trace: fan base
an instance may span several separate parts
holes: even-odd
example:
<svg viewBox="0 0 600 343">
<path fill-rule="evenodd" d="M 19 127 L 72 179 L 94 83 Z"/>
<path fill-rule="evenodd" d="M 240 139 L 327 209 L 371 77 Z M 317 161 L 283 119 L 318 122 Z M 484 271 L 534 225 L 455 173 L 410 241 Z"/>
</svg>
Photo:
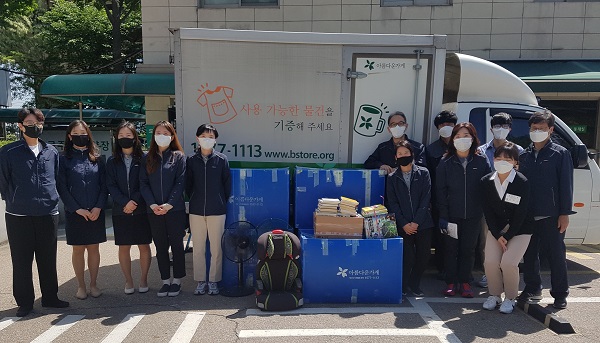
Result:
<svg viewBox="0 0 600 343">
<path fill-rule="evenodd" d="M 225 288 L 220 290 L 220 294 L 227 297 L 241 297 L 250 295 L 254 293 L 255 292 L 254 288 L 245 286 L 235 286 L 237 287 L 233 287 Z"/>
</svg>

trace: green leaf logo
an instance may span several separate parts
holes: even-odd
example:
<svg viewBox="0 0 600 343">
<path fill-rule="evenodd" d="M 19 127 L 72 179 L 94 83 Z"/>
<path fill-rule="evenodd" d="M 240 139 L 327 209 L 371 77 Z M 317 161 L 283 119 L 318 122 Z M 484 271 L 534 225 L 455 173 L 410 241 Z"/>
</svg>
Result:
<svg viewBox="0 0 600 343">
<path fill-rule="evenodd" d="M 369 70 L 373 70 L 374 69 L 373 64 L 374 66 L 374 61 L 371 61 L 367 60 L 366 62 L 368 63 L 363 67 L 365 68 L 369 68 Z"/>
</svg>

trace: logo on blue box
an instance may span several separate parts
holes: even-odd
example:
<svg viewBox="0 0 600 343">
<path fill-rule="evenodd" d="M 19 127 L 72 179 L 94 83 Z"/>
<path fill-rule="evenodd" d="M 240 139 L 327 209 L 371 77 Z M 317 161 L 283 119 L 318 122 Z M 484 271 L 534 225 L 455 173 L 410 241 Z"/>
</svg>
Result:
<svg viewBox="0 0 600 343">
<path fill-rule="evenodd" d="M 343 279 L 344 278 L 348 275 L 347 274 L 348 269 L 343 269 L 342 267 L 338 267 L 339 271 L 336 275 L 341 275 Z"/>
</svg>

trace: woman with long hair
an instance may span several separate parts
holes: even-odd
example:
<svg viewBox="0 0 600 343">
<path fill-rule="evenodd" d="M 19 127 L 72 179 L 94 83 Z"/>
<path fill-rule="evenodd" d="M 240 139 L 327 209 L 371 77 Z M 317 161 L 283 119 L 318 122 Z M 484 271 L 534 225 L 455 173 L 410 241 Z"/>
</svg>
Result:
<svg viewBox="0 0 600 343">
<path fill-rule="evenodd" d="M 181 279 L 186 275 L 183 242 L 186 226 L 186 216 L 184 199 L 186 159 L 173 125 L 166 121 L 158 121 L 153 130 L 153 136 L 148 154 L 144 157 L 140 171 L 140 187 L 142 195 L 146 203 L 152 236 L 155 245 L 158 265 L 162 281 L 162 285 L 157 295 L 161 297 L 169 296 L 173 297 L 179 295 L 181 287 Z M 169 254 L 170 247 L 173 258 L 173 278 L 171 281 L 171 270 Z"/>
<path fill-rule="evenodd" d="M 436 171 L 436 183 L 437 201 L 439 212 L 439 228 L 444 235 L 445 267 L 445 279 L 447 286 L 442 293 L 447 296 L 454 296 L 458 290 L 462 297 L 473 298 L 473 291 L 469 283 L 474 262 L 475 249 L 481 229 L 481 219 L 483 214 L 480 181 L 483 176 L 491 172 L 491 170 L 486 157 L 477 151 L 479 144 L 475 127 L 471 123 L 463 122 L 454 126 L 449 142 L 448 151 L 441 161 Z"/>
<path fill-rule="evenodd" d="M 151 254 L 150 245 L 152 238 L 146 210 L 146 205 L 141 194 L 139 176 L 143 154 L 142 147 L 135 127 L 132 123 L 124 121 L 117 128 L 115 132 L 115 142 L 113 154 L 107 161 L 107 186 L 113 201 L 112 219 L 115 239 L 115 243 L 119 248 L 119 261 L 125 280 L 124 294 L 133 294 L 135 290 L 132 275 L 130 250 L 132 245 L 137 245 L 139 250 L 141 271 L 138 292 L 143 293 L 148 292 L 148 274 L 151 263 Z"/>
<path fill-rule="evenodd" d="M 100 156 L 98 148 L 94 141 L 89 127 L 83 120 L 75 120 L 67 128 L 65 140 L 64 153 L 60 159 L 57 185 L 60 196 L 64 204 L 66 223 L 65 228 L 67 240 L 67 244 L 73 246 L 72 259 L 73 268 L 78 282 L 77 298 L 82 300 L 87 298 L 87 291 L 84 274 L 85 270 L 85 253 L 87 250 L 87 261 L 90 277 L 89 291 L 92 297 L 99 297 L 102 293 L 97 286 L 97 279 L 100 262 L 99 244 L 106 241 L 105 215 L 103 209 L 107 199 L 107 192 L 105 176 L 105 165 Z"/>
</svg>

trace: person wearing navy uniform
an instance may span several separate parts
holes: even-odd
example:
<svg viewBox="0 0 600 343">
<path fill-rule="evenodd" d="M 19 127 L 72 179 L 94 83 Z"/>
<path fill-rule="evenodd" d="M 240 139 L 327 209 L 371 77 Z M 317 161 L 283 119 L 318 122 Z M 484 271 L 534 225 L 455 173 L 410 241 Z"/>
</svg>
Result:
<svg viewBox="0 0 600 343">
<path fill-rule="evenodd" d="M 32 311 L 35 298 L 32 270 L 34 256 L 36 261 L 42 298 L 41 303 L 43 307 L 63 308 L 68 307 L 69 303 L 58 298 L 58 284 L 56 263 L 57 249 L 58 207 L 59 197 L 56 186 L 56 178 L 59 166 L 59 154 L 55 148 L 39 138 L 43 131 L 44 115 L 38 108 L 24 108 L 18 112 L 18 126 L 23 138 L 0 149 L 0 195 L 6 203 L 5 218 L 13 270 L 12 282 L 13 294 L 18 307 L 16 316 L 24 317 Z"/>
<path fill-rule="evenodd" d="M 140 171 L 140 190 L 147 206 L 148 217 L 155 247 L 162 285 L 157 294 L 158 298 L 168 296 L 173 297 L 179 295 L 181 290 L 181 279 L 186 276 L 183 240 L 187 224 L 184 199 L 186 158 L 178 139 L 173 125 L 166 121 L 160 121 L 154 126 L 153 137 L 148 154 L 144 157 Z M 171 264 L 169 254 L 169 247 L 172 253 L 173 278 L 171 281 Z"/>
<path fill-rule="evenodd" d="M 554 300 L 553 306 L 558 309 L 566 308 L 569 291 L 566 261 L 566 249 L 564 241 L 565 233 L 569 225 L 569 215 L 574 214 L 572 210 L 573 200 L 573 164 L 570 152 L 552 140 L 551 136 L 554 130 L 555 117 L 553 113 L 547 110 L 543 112 L 536 112 L 529 118 L 530 138 L 532 143 L 519 157 L 519 171 L 530 180 L 531 198 L 529 209 L 532 219 L 533 233 L 530 244 L 524 256 L 524 273 L 525 288 L 518 298 L 519 301 L 541 301 L 541 285 L 539 253 L 542 249 L 548 258 L 551 272 L 551 288 L 550 293 Z"/>
<path fill-rule="evenodd" d="M 64 154 L 61 156 L 58 181 L 58 190 L 65 207 L 65 231 L 67 239 L 67 244 L 72 246 L 72 262 L 78 285 L 76 297 L 82 300 L 87 298 L 87 291 L 84 274 L 85 270 L 85 253 L 87 250 L 87 263 L 90 276 L 89 292 L 92 297 L 99 297 L 102 293 L 97 286 L 97 279 L 100 263 L 99 243 L 107 241 L 106 233 L 104 208 L 107 200 L 108 191 L 106 185 L 105 164 L 94 141 L 89 127 L 83 120 L 75 120 L 68 126 L 65 141 Z"/>
</svg>

